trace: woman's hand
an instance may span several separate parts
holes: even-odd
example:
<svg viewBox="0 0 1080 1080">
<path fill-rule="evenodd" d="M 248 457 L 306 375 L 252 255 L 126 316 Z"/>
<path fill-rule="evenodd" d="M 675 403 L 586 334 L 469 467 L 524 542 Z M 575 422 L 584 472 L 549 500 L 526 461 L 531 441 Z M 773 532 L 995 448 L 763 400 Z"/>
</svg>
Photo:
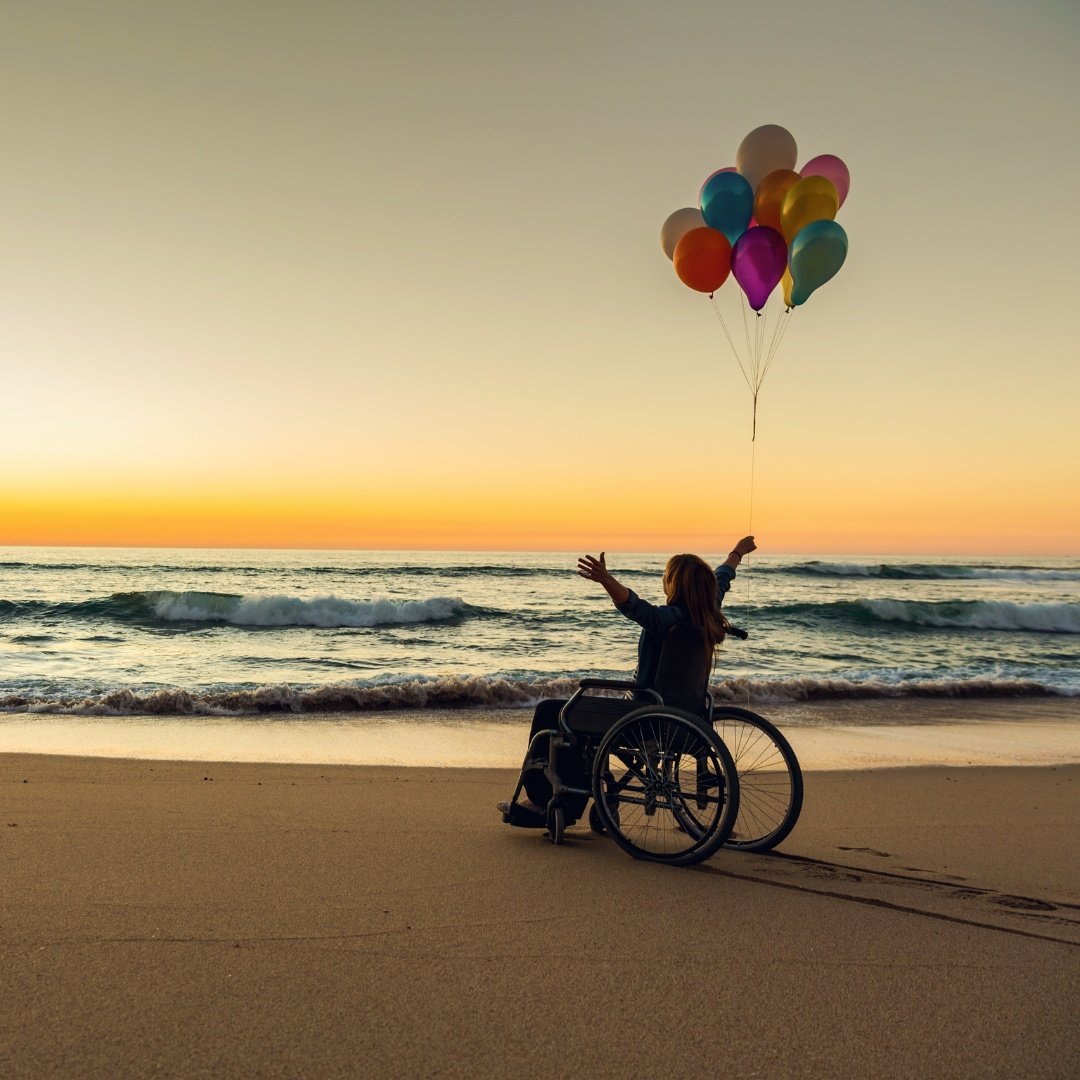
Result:
<svg viewBox="0 0 1080 1080">
<path fill-rule="evenodd" d="M 605 552 L 601 552 L 598 559 L 586 554 L 578 559 L 577 573 L 584 578 L 603 584 L 610 576 L 607 570 L 605 560 Z"/>
<path fill-rule="evenodd" d="M 601 552 L 598 559 L 588 555 L 581 556 L 578 561 L 577 573 L 584 578 L 594 581 L 602 585 L 615 605 L 618 606 L 626 603 L 630 596 L 629 590 L 615 579 L 613 575 L 606 569 L 605 553 Z"/>
<path fill-rule="evenodd" d="M 733 572 L 737 569 L 742 560 L 743 556 L 756 550 L 756 544 L 753 536 L 749 536 L 739 539 L 729 554 L 723 565 L 728 566 Z"/>
</svg>

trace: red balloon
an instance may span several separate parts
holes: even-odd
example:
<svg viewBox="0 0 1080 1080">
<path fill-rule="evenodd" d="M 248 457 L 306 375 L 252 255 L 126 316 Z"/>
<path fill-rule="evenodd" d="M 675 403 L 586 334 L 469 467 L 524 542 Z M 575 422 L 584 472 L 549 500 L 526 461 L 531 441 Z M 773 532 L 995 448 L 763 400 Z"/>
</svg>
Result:
<svg viewBox="0 0 1080 1080">
<path fill-rule="evenodd" d="M 729 275 L 731 267 L 731 245 L 723 233 L 708 227 L 691 229 L 681 238 L 675 248 L 673 259 L 675 271 L 684 284 L 697 291 L 711 294 L 720 288 Z"/>
</svg>

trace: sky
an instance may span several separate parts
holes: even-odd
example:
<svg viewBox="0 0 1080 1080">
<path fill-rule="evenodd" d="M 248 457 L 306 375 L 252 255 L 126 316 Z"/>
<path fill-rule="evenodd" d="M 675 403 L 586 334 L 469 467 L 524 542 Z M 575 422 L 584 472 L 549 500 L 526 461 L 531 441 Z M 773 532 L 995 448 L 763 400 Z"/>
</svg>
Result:
<svg viewBox="0 0 1080 1080">
<path fill-rule="evenodd" d="M 1080 380 L 1075 315 L 1080 223 L 1073 186 L 1080 173 L 1080 9 L 1072 2 L 769 3 L 337 3 L 5 2 L 1 55 L 0 359 L 4 402 L 0 439 L 0 544 L 717 551 L 752 529 L 763 552 L 1077 555 L 1080 551 Z M 838 217 L 851 243 L 844 269 L 796 312 L 759 398 L 757 440 L 750 442 L 750 397 L 706 298 L 681 285 L 659 246 L 659 228 L 671 211 L 692 204 L 706 175 L 733 162 L 743 135 L 766 122 L 790 129 L 804 161 L 831 152 L 848 163 L 853 185 Z M 731 279 L 717 299 L 739 309 Z"/>
</svg>

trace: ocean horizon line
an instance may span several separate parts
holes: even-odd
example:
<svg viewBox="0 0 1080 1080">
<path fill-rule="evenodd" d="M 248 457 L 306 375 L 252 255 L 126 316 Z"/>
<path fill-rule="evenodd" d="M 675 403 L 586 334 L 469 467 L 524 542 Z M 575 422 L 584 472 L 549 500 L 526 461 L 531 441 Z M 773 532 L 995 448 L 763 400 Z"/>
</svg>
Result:
<svg viewBox="0 0 1080 1080">
<path fill-rule="evenodd" d="M 278 551 L 294 553 L 321 552 L 368 554 L 482 554 L 499 555 L 530 554 L 575 555 L 596 549 L 596 545 L 581 547 L 465 547 L 337 546 L 218 544 L 174 544 L 8 543 L 0 543 L 0 550 L 127 551 Z M 1080 559 L 1080 550 L 1064 552 L 1039 552 L 1028 549 L 1003 551 L 954 550 L 946 551 L 912 550 L 848 550 L 817 548 L 759 549 L 751 558 L 886 559 L 998 559 L 1019 558 L 1042 559 Z M 620 555 L 636 555 L 662 557 L 672 554 L 674 545 L 663 548 L 610 548 Z M 698 546 L 699 551 L 720 552 L 722 548 L 709 549 Z"/>
</svg>

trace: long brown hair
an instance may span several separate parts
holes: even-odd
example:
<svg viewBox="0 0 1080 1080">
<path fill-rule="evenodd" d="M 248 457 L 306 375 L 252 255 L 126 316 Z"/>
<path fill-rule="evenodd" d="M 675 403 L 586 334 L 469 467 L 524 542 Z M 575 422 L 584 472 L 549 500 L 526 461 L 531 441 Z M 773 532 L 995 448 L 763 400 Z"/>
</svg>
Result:
<svg viewBox="0 0 1080 1080">
<path fill-rule="evenodd" d="M 671 557 L 666 566 L 663 578 L 663 587 L 669 604 L 681 606 L 686 610 L 692 623 L 702 631 L 708 656 L 712 656 L 714 650 L 724 639 L 728 624 L 717 603 L 717 588 L 715 575 L 707 563 L 698 556 L 690 554 L 679 554 Z"/>
</svg>

